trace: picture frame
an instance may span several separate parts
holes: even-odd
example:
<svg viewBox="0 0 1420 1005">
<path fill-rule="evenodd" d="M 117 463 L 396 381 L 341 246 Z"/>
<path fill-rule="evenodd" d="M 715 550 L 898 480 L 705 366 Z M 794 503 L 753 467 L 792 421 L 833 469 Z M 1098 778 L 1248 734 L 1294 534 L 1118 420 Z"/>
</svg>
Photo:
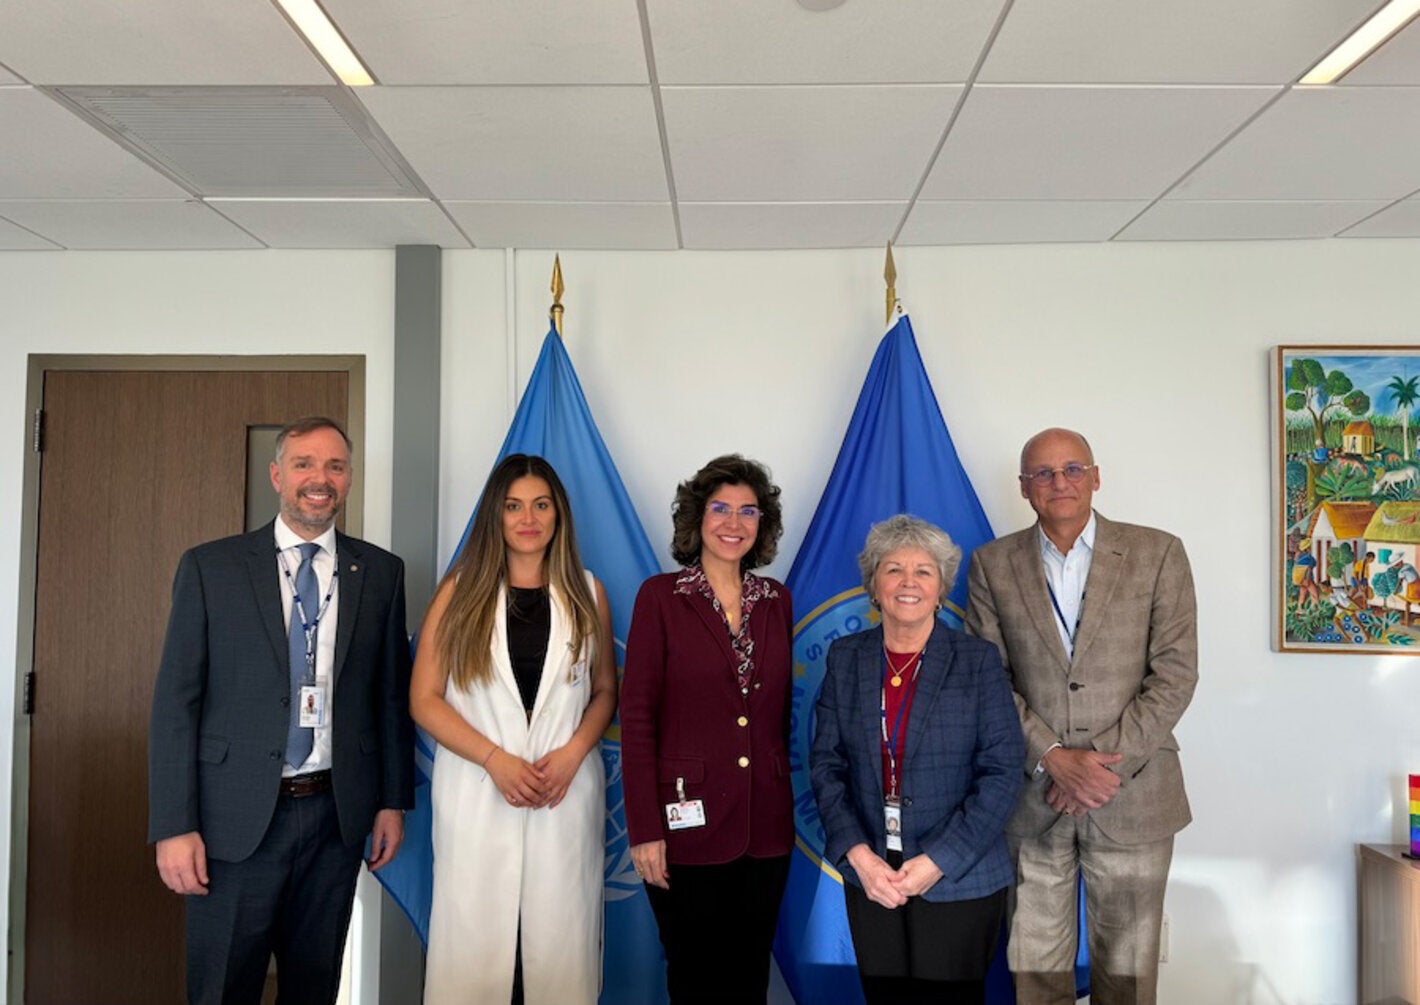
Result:
<svg viewBox="0 0 1420 1005">
<path fill-rule="evenodd" d="M 1420 654 L 1420 437 L 1420 346 L 1278 345 L 1272 352 L 1273 474 L 1274 648 L 1286 652 Z"/>
</svg>

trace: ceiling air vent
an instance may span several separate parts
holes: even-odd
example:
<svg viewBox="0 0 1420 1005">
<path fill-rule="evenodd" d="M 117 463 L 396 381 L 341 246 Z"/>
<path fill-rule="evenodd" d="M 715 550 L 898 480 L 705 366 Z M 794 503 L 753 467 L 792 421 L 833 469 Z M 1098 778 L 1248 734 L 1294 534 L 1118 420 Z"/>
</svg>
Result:
<svg viewBox="0 0 1420 1005">
<path fill-rule="evenodd" d="M 77 112 L 198 195 L 205 197 L 326 198 L 422 197 L 429 194 L 361 106 L 340 87 L 65 87 L 56 91 Z"/>
</svg>

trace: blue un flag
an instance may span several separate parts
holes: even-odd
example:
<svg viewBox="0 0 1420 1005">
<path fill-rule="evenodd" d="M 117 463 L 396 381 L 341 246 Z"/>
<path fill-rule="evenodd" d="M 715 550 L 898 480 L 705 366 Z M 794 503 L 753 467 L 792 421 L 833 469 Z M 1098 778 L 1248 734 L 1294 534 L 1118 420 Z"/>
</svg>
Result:
<svg viewBox="0 0 1420 1005">
<path fill-rule="evenodd" d="M 830 478 L 786 582 L 796 603 L 794 708 L 791 731 L 791 763 L 795 794 L 796 843 L 775 946 L 776 959 L 797 1002 L 818 1005 L 859 1005 L 863 1002 L 844 906 L 841 875 L 823 858 L 824 836 L 809 782 L 808 764 L 814 706 L 823 677 L 828 646 L 833 639 L 869 627 L 869 606 L 856 561 L 871 525 L 899 512 L 910 513 L 944 528 L 964 552 L 963 571 L 972 550 L 993 538 L 987 518 L 960 463 L 924 367 L 907 317 L 903 315 L 882 339 L 870 367 Z M 964 573 L 953 587 L 943 618 L 959 629 L 968 591 Z"/>
<path fill-rule="evenodd" d="M 513 453 L 536 454 L 548 459 L 565 485 L 576 521 L 582 562 L 603 583 L 611 607 L 618 668 L 624 665 L 625 641 L 635 596 L 642 580 L 662 571 L 596 425 L 571 362 L 555 330 L 549 331 L 497 460 Z M 621 778 L 619 725 L 614 723 L 601 746 L 607 770 L 607 794 L 603 1003 L 663 1003 L 666 999 L 663 958 L 653 915 L 631 861 L 625 825 Z M 406 816 L 406 841 L 397 859 L 377 875 L 411 919 L 422 940 L 426 941 L 432 885 L 431 817 L 428 802 L 428 782 L 435 744 L 422 733 L 417 743 L 417 808 Z M 464 538 L 473 524 L 471 514 Z"/>
</svg>

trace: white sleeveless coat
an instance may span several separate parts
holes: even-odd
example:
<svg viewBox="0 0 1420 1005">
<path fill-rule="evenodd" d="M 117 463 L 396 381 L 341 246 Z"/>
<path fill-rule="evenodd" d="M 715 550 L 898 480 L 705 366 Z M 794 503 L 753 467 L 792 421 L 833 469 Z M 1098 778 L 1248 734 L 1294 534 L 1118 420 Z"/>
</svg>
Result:
<svg viewBox="0 0 1420 1005">
<path fill-rule="evenodd" d="M 510 999 L 520 912 L 522 928 L 522 968 L 526 1005 L 595 1005 L 601 984 L 605 825 L 605 768 L 597 747 L 582 762 L 562 803 L 550 810 L 510 807 L 484 769 L 441 747 L 436 752 L 432 778 L 434 873 L 424 999 L 426 1005 L 505 1005 Z M 471 725 L 508 752 L 532 763 L 571 739 L 591 698 L 592 644 L 574 665 L 570 644 L 571 624 L 558 591 L 551 591 L 551 626 L 546 657 L 530 723 L 527 718 L 511 665 L 507 643 L 506 591 L 501 589 L 492 643 L 492 677 L 466 693 L 449 684 L 445 698 Z M 595 580 L 586 574 L 595 597 Z"/>
</svg>

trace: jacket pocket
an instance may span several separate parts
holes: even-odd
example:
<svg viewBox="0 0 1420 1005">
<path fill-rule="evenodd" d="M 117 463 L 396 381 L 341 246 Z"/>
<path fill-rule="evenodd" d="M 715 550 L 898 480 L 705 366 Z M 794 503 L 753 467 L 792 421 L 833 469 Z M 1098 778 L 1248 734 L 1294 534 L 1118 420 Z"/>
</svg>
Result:
<svg viewBox="0 0 1420 1005">
<path fill-rule="evenodd" d="M 688 784 L 702 783 L 705 778 L 705 764 L 702 758 L 676 757 L 662 757 L 659 763 L 659 780 L 661 784 L 673 786 L 679 778 Z"/>
<path fill-rule="evenodd" d="M 226 758 L 229 747 L 229 742 L 226 738 L 218 736 L 201 736 L 198 743 L 197 757 L 200 762 L 209 763 L 222 763 Z"/>
</svg>

